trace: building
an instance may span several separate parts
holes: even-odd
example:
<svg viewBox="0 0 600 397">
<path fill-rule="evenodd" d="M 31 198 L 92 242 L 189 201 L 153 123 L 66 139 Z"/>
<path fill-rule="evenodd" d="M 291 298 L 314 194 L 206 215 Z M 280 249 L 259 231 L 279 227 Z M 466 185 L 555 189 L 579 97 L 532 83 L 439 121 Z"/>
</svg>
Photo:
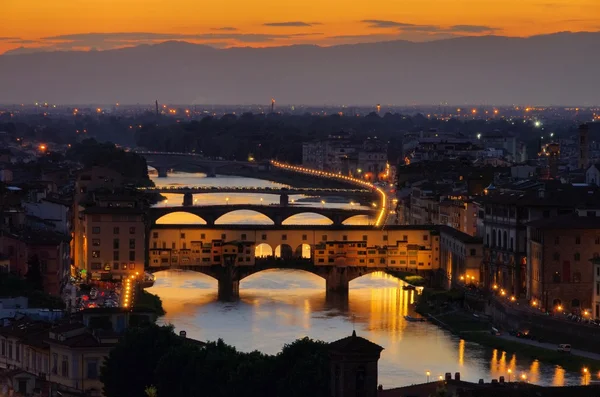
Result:
<svg viewBox="0 0 600 397">
<path fill-rule="evenodd" d="M 458 284 L 474 284 L 478 285 L 482 280 L 481 269 L 481 265 L 483 257 L 483 243 L 482 239 L 475 237 L 448 226 L 440 226 L 440 267 L 446 276 L 447 286 L 449 288 Z"/>
<path fill-rule="evenodd" d="M 587 168 L 585 175 L 585 180 L 586 184 L 599 186 L 600 184 L 600 164 L 594 164 Z"/>
<path fill-rule="evenodd" d="M 597 274 L 598 267 L 592 263 L 597 261 L 600 256 L 600 219 L 595 215 L 600 215 L 600 211 L 590 210 L 584 210 L 569 214 L 541 219 L 527 223 L 527 229 L 529 244 L 527 259 L 530 273 L 528 291 L 528 298 L 539 303 L 541 307 L 551 311 L 559 311 L 564 310 L 576 312 L 580 314 L 586 311 L 591 311 L 595 316 L 600 317 L 598 282 L 600 278 Z"/>
<path fill-rule="evenodd" d="M 144 269 L 145 258 L 145 234 L 144 213 L 140 209 L 124 207 L 102 207 L 96 206 L 85 209 L 81 214 L 80 222 L 82 234 L 82 246 L 83 256 L 79 269 L 82 274 L 93 279 L 120 279 L 130 274 Z"/>
<path fill-rule="evenodd" d="M 478 209 L 472 200 L 466 197 L 458 196 L 455 197 L 451 196 L 439 203 L 439 225 L 446 225 L 469 235 L 474 236 L 477 234 L 477 223 Z"/>
</svg>

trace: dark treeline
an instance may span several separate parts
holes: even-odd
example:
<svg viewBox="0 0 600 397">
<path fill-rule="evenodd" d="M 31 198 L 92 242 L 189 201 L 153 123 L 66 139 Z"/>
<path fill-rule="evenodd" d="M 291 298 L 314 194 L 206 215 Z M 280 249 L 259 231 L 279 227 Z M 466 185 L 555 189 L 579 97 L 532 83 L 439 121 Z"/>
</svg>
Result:
<svg viewBox="0 0 600 397">
<path fill-rule="evenodd" d="M 325 397 L 329 395 L 329 381 L 330 373 L 327 343 L 304 338 L 284 346 L 281 352 L 276 355 L 267 355 L 259 352 L 243 353 L 219 340 L 202 346 L 197 342 L 176 336 L 171 328 L 152 325 L 145 328 L 131 328 L 110 353 L 101 370 L 101 380 L 104 385 L 104 394 L 108 397 L 143 397 L 153 394 L 148 392 L 151 388 L 158 397 L 188 397 L 192 396 L 235 397 L 242 395 L 249 397 Z"/>
<path fill-rule="evenodd" d="M 552 131 L 557 136 L 567 136 L 576 130 L 577 123 L 572 120 L 546 122 L 543 128 L 536 128 L 532 122 L 517 119 L 467 120 L 429 118 L 422 114 L 408 115 L 387 113 L 382 116 L 374 113 L 364 116 L 319 115 L 261 114 L 245 113 L 241 115 L 228 114 L 221 117 L 207 117 L 191 120 L 162 116 L 158 119 L 148 112 L 135 117 L 120 115 L 79 116 L 58 118 L 35 115 L 20 115 L 13 119 L 1 118 L 0 131 L 5 131 L 12 136 L 42 140 L 59 143 L 72 143 L 91 137 L 129 147 L 136 146 L 158 151 L 194 152 L 211 157 L 221 157 L 231 160 L 244 160 L 251 154 L 258 160 L 275 158 L 292 162 L 301 162 L 302 142 L 323 138 L 340 131 L 352 132 L 357 139 L 376 137 L 389 143 L 391 162 L 395 161 L 402 143 L 403 133 L 435 129 L 442 132 L 460 133 L 467 136 L 496 131 L 515 134 L 536 152 L 540 136 Z"/>
</svg>

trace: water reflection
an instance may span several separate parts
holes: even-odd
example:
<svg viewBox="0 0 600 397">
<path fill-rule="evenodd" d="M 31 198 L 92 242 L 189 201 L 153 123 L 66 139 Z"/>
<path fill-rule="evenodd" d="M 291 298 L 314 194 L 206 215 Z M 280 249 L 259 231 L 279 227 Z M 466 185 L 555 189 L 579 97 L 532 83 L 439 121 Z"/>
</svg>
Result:
<svg viewBox="0 0 600 397">
<path fill-rule="evenodd" d="M 325 294 L 325 281 L 310 273 L 294 270 L 271 270 L 258 273 L 243 280 L 240 287 L 240 301 L 231 303 L 216 302 L 217 284 L 215 280 L 198 273 L 169 271 L 157 273 L 156 285 L 149 290 L 162 298 L 167 312 L 164 321 L 175 325 L 177 330 L 186 330 L 190 337 L 201 340 L 213 340 L 221 338 L 243 351 L 260 350 L 266 353 L 277 353 L 284 344 L 304 336 L 330 341 L 349 335 L 353 328 L 361 335 L 384 347 L 379 367 L 381 383 L 387 387 L 424 382 L 426 378 L 425 371 L 430 370 L 432 380 L 448 372 L 460 372 L 463 380 L 476 381 L 481 378 L 487 380 L 504 375 L 507 381 L 510 368 L 513 380 L 522 373 L 526 373 L 529 380 L 536 383 L 561 385 L 581 383 L 580 376 L 536 361 L 522 359 L 498 350 L 486 349 L 474 343 L 462 340 L 429 323 L 405 322 L 404 315 L 414 315 L 412 303 L 415 299 L 415 291 L 403 291 L 401 281 L 384 273 L 374 273 L 351 281 L 349 295 Z"/>
</svg>

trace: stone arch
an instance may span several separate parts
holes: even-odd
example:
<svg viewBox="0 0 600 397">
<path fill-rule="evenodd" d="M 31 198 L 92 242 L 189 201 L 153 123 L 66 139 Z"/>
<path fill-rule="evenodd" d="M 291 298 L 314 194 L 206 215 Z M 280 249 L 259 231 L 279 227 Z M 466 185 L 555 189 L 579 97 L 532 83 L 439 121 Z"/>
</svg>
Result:
<svg viewBox="0 0 600 397">
<path fill-rule="evenodd" d="M 218 217 L 215 221 L 215 225 L 240 224 L 258 224 L 273 225 L 276 223 L 269 216 L 261 212 L 254 210 L 246 210 L 242 209 L 238 210 L 234 209 L 223 214 Z M 235 222 L 230 221 L 227 217 L 231 217 L 234 213 L 239 217 L 239 221 Z M 252 217 L 256 218 L 253 221 Z M 258 214 L 261 217 L 257 217 Z"/>
<path fill-rule="evenodd" d="M 503 248 L 506 249 L 507 249 L 508 244 L 507 231 L 505 231 L 507 230 L 503 231 Z"/>
<path fill-rule="evenodd" d="M 276 247 L 275 252 L 274 254 L 276 258 L 289 259 L 293 258 L 294 251 L 293 250 L 291 246 L 287 244 L 281 244 Z"/>
<path fill-rule="evenodd" d="M 206 225 L 207 221 L 198 215 L 191 212 L 183 211 L 174 211 L 161 216 L 155 220 L 154 224 L 199 224 Z"/>
<path fill-rule="evenodd" d="M 303 212 L 292 215 L 286 218 L 282 221 L 282 225 L 312 225 L 316 224 L 321 225 L 331 225 L 335 222 L 327 216 L 315 212 L 307 211 L 308 212 Z M 309 216 L 313 216 L 315 215 L 319 216 L 319 220 L 310 220 L 306 218 Z"/>
<path fill-rule="evenodd" d="M 312 247 L 308 244 L 304 243 L 299 245 L 296 249 L 294 253 L 294 257 L 302 259 L 308 259 L 312 258 L 313 254 L 312 253 Z"/>
<path fill-rule="evenodd" d="M 249 278 L 259 274 L 271 271 L 276 271 L 280 270 L 287 271 L 291 270 L 296 271 L 300 271 L 315 276 L 315 279 L 325 280 L 325 277 L 317 272 L 312 271 L 308 269 L 298 268 L 290 268 L 283 264 L 279 265 L 275 264 L 266 268 L 261 268 L 260 270 L 254 271 L 244 275 L 240 278 L 240 282 L 246 280 Z M 292 274 L 294 273 L 289 273 Z"/>
<path fill-rule="evenodd" d="M 262 243 L 255 246 L 255 258 L 263 258 L 270 257 L 274 256 L 274 251 L 270 245 L 266 243 Z"/>
<path fill-rule="evenodd" d="M 373 224 L 372 219 L 368 216 L 370 215 L 354 215 L 350 217 L 349 217 L 342 222 L 343 225 L 369 225 Z"/>
</svg>

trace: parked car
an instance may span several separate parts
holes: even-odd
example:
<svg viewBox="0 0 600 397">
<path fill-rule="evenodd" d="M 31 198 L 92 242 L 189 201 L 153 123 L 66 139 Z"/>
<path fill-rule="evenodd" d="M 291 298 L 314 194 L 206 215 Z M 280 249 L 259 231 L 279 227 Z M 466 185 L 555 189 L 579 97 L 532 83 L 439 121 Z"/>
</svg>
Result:
<svg viewBox="0 0 600 397">
<path fill-rule="evenodd" d="M 559 352 L 567 353 L 571 353 L 571 345 L 569 344 L 559 344 L 557 350 Z"/>
</svg>

